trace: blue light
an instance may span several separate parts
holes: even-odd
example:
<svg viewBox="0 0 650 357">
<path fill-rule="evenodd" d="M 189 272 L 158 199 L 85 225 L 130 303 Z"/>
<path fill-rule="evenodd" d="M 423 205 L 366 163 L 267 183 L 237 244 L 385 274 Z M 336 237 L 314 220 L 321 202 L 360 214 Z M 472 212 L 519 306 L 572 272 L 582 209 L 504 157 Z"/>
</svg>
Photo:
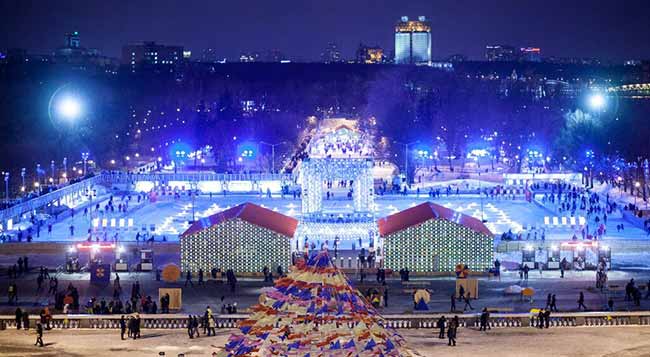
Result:
<svg viewBox="0 0 650 357">
<path fill-rule="evenodd" d="M 257 146 L 255 143 L 249 142 L 245 142 L 237 146 L 237 152 L 239 157 L 246 159 L 253 159 L 256 157 L 258 150 L 257 151 Z"/>
<path fill-rule="evenodd" d="M 191 147 L 187 144 L 180 142 L 170 146 L 169 153 L 169 157 L 175 160 L 181 160 L 186 159 L 191 152 L 192 152 Z"/>
</svg>

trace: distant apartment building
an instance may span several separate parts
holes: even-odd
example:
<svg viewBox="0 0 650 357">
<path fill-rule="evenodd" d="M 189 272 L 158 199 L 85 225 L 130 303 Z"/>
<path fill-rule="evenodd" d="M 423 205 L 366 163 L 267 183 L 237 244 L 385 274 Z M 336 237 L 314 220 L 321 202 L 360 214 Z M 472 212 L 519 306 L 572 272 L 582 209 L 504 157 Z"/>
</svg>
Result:
<svg viewBox="0 0 650 357">
<path fill-rule="evenodd" d="M 513 61 L 517 60 L 517 52 L 515 47 L 507 45 L 486 45 L 485 56 L 486 60 L 490 62 L 506 61 Z"/>
<path fill-rule="evenodd" d="M 357 50 L 356 55 L 356 62 L 364 64 L 380 64 L 385 62 L 385 56 L 384 51 L 381 47 L 377 46 L 372 46 L 374 47 L 363 45 L 365 44 L 361 44 Z"/>
<path fill-rule="evenodd" d="M 152 41 L 147 41 L 140 43 L 130 44 L 123 47 L 122 54 L 121 63 L 130 67 L 131 71 L 135 72 L 139 69 L 168 67 L 172 67 L 182 63 L 184 52 L 182 46 L 173 46 L 158 44 Z"/>
</svg>

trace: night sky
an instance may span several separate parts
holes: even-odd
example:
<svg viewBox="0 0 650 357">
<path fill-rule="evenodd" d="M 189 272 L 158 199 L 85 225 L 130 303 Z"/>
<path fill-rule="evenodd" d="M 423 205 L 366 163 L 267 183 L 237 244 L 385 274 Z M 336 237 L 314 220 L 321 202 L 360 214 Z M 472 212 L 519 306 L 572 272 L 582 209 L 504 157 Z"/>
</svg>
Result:
<svg viewBox="0 0 650 357">
<path fill-rule="evenodd" d="M 184 45 L 197 57 L 203 48 L 214 47 L 221 56 L 235 58 L 243 51 L 261 51 L 277 48 L 293 59 L 316 60 L 328 42 L 338 43 L 345 57 L 351 57 L 360 42 L 370 45 L 380 45 L 389 51 L 393 49 L 393 26 L 402 14 L 414 17 L 425 15 L 433 21 L 433 58 L 442 58 L 458 53 L 467 55 L 471 59 L 482 59 L 485 44 L 497 43 L 541 47 L 544 56 L 574 57 L 594 57 L 616 61 L 650 58 L 650 0 L 644 0 L 407 0 L 396 1 L 366 0 L 159 0 L 155 1 L 143 0 L 124 1 L 76 0 L 39 1 L 31 0 L 0 0 L 0 48 L 25 48 L 35 53 L 49 53 L 63 43 L 63 33 L 77 30 L 81 33 L 83 47 L 98 48 L 103 54 L 119 57 L 122 44 L 145 40 L 155 40 L 162 43 Z"/>
</svg>

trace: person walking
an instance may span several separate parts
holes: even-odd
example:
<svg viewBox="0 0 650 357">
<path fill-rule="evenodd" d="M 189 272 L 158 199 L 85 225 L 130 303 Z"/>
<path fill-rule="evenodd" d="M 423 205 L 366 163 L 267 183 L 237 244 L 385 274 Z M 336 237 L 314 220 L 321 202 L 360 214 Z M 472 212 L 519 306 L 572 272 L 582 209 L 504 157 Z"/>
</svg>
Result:
<svg viewBox="0 0 650 357">
<path fill-rule="evenodd" d="M 198 285 L 204 285 L 204 273 L 202 269 L 199 269 L 198 274 Z"/>
<path fill-rule="evenodd" d="M 197 338 L 200 337 L 199 330 L 199 320 L 198 315 L 195 315 L 193 318 L 193 331 Z"/>
<path fill-rule="evenodd" d="M 456 341 L 458 324 L 459 324 L 458 316 L 454 316 L 454 317 L 448 324 L 447 334 L 448 340 L 448 346 L 456 346 Z"/>
<path fill-rule="evenodd" d="M 36 323 L 36 330 L 37 336 L 36 341 L 34 345 L 37 346 L 44 347 L 43 339 L 43 327 L 40 321 Z"/>
<path fill-rule="evenodd" d="M 124 336 L 126 331 L 126 322 L 125 317 L 123 314 L 120 319 L 120 326 L 121 336 L 121 340 L 125 340 Z"/>
<path fill-rule="evenodd" d="M 489 310 L 488 312 L 487 308 L 483 308 L 482 312 L 480 316 L 480 331 L 486 331 L 487 329 L 491 329 L 488 322 L 489 320 Z"/>
<path fill-rule="evenodd" d="M 465 305 L 464 306 L 463 311 L 466 311 L 468 307 L 470 310 L 474 310 L 471 304 L 471 293 L 469 292 L 468 291 L 466 295 L 464 298 Z"/>
<path fill-rule="evenodd" d="M 579 295 L 579 298 L 577 302 L 578 304 L 578 310 L 583 309 L 586 311 L 587 309 L 585 305 L 584 304 L 584 293 L 581 291 Z"/>
<path fill-rule="evenodd" d="M 452 312 L 452 313 L 456 311 L 456 298 L 454 294 L 451 294 L 450 305 L 450 312 Z"/>
<path fill-rule="evenodd" d="M 188 270 L 186 273 L 186 280 L 184 286 L 185 287 L 187 287 L 188 282 L 193 288 L 192 276 L 191 272 Z"/>
<path fill-rule="evenodd" d="M 16 282 L 13 282 L 9 284 L 8 289 L 8 303 L 11 304 L 12 302 L 17 305 L 18 298 L 17 297 L 17 285 L 14 283 Z"/>
<path fill-rule="evenodd" d="M 24 311 L 23 312 L 22 318 L 23 320 L 23 329 L 28 330 L 29 330 L 30 326 L 29 314 L 27 310 Z"/>
<path fill-rule="evenodd" d="M 140 331 L 141 327 L 141 319 L 138 313 L 137 315 L 137 312 L 134 321 L 134 326 L 135 328 L 133 332 L 133 338 L 134 340 L 141 337 Z"/>
<path fill-rule="evenodd" d="M 447 322 L 445 317 L 444 315 L 440 317 L 437 322 L 437 326 L 439 329 L 439 339 L 444 339 L 445 337 L 445 328 L 447 324 Z"/>
<path fill-rule="evenodd" d="M 216 328 L 215 330 L 216 325 L 215 323 L 214 316 L 210 313 L 208 316 L 208 322 L 207 320 L 208 328 L 208 336 L 213 335 L 211 336 L 216 336 Z"/>
<path fill-rule="evenodd" d="M 552 311 L 557 312 L 558 310 L 556 303 L 556 295 L 552 293 L 551 300 L 549 308 Z"/>
<path fill-rule="evenodd" d="M 188 315 L 187 324 L 186 322 L 187 327 L 188 337 L 191 339 L 193 339 L 194 332 L 193 331 L 194 327 L 193 325 L 194 321 L 192 315 Z"/>
<path fill-rule="evenodd" d="M 17 307 L 15 311 L 15 321 L 17 330 L 20 330 L 22 326 L 23 312 L 20 308 L 21 307 Z"/>
</svg>

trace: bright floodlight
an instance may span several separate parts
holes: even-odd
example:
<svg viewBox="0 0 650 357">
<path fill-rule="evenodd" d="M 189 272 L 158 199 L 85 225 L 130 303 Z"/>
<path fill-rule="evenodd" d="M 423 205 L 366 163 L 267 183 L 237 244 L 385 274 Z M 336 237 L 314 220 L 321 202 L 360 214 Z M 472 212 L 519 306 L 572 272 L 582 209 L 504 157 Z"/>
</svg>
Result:
<svg viewBox="0 0 650 357">
<path fill-rule="evenodd" d="M 79 101 L 75 98 L 71 97 L 66 97 L 61 100 L 58 106 L 58 112 L 64 117 L 68 119 L 76 119 L 80 115 L 81 111 L 81 105 Z"/>
<path fill-rule="evenodd" d="M 589 100 L 589 104 L 592 109 L 598 110 L 603 109 L 606 103 L 605 97 L 601 94 L 599 93 L 595 93 L 590 96 Z"/>
</svg>

